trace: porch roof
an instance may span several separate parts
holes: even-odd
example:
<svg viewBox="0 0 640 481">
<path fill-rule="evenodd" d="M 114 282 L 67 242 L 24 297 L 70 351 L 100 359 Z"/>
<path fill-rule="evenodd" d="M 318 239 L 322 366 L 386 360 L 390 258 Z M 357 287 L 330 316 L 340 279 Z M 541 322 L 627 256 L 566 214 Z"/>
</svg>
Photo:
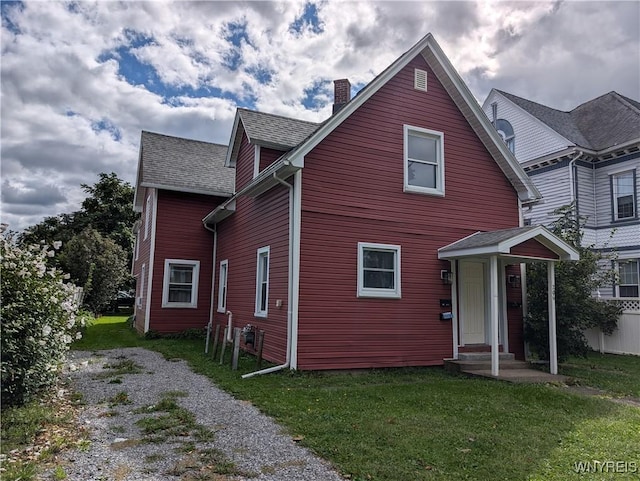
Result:
<svg viewBox="0 0 640 481">
<path fill-rule="evenodd" d="M 511 258 L 519 262 L 536 261 L 579 260 L 579 254 L 575 249 L 543 226 L 528 226 L 515 228 L 475 233 L 439 249 L 438 254 L 438 259 L 452 259 L 470 257 L 484 257 L 495 256 Z M 556 254 L 551 256 L 545 254 L 538 249 L 518 248 L 518 246 L 532 246 L 531 242 L 526 241 L 532 241 L 551 254 Z"/>
</svg>

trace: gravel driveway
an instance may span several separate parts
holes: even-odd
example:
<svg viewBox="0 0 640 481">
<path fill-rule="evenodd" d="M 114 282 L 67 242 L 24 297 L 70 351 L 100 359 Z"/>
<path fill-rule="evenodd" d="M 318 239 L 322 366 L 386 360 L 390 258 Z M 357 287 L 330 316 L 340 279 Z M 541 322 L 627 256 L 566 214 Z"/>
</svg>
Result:
<svg viewBox="0 0 640 481">
<path fill-rule="evenodd" d="M 217 387 L 206 377 L 192 372 L 185 361 L 167 361 L 158 353 L 139 348 L 125 348 L 91 353 L 78 351 L 69 354 L 69 373 L 73 390 L 82 393 L 85 404 L 80 415 L 80 423 L 88 428 L 90 442 L 80 449 L 65 453 L 62 466 L 68 479 L 76 481 L 147 481 L 246 480 L 338 481 L 343 479 L 331 466 L 294 442 L 280 426 L 249 403 L 237 400 Z"/>
</svg>

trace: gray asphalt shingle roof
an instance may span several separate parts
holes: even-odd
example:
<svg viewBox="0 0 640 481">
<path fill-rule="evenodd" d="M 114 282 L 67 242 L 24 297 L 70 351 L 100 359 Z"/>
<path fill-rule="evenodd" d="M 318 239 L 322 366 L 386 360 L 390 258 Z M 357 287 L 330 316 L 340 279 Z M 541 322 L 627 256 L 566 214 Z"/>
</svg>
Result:
<svg viewBox="0 0 640 481">
<path fill-rule="evenodd" d="M 578 146 L 594 150 L 601 150 L 640 138 L 640 103 L 625 97 L 613 91 L 591 100 L 575 108 L 569 112 L 560 111 L 514 95 L 503 91 L 498 91 L 504 96 Z"/>
<path fill-rule="evenodd" d="M 535 229 L 538 226 L 527 226 L 525 227 L 521 227 L 485 232 L 479 232 L 458 241 L 440 249 L 441 252 L 444 252 L 463 249 L 477 248 L 497 245 L 501 242 L 528 231 Z"/>
<path fill-rule="evenodd" d="M 163 187 L 174 190 L 207 194 L 230 195 L 234 192 L 235 170 L 224 166 L 224 162 L 228 146 L 176 137 L 146 131 L 142 131 L 141 140 L 141 161 L 139 182 L 141 186 Z"/>
<path fill-rule="evenodd" d="M 323 124 L 289 118 L 277 115 L 264 113 L 241 108 L 239 108 L 238 112 L 246 133 L 252 142 L 268 146 L 285 148 L 287 150 L 297 146 Z"/>
</svg>

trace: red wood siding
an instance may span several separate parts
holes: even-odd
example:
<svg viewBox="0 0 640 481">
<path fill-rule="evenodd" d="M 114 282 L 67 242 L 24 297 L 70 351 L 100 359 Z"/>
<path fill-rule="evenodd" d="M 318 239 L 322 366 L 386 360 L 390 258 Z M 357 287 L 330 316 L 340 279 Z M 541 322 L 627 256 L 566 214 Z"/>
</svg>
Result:
<svg viewBox="0 0 640 481">
<path fill-rule="evenodd" d="M 243 328 L 247 323 L 265 331 L 264 358 L 277 363 L 284 363 L 286 356 L 288 295 L 288 276 L 289 230 L 288 218 L 289 196 L 287 188 L 279 186 L 255 198 L 243 197 L 238 198 L 235 213 L 217 225 L 218 241 L 216 264 L 215 322 L 224 328 L 227 324 L 227 315 L 217 312 L 217 285 L 219 277 L 219 262 L 228 259 L 227 309 L 233 313 L 233 326 Z M 257 249 L 270 245 L 268 308 L 267 318 L 255 317 Z M 245 160 L 240 158 L 236 167 L 244 172 L 246 166 L 241 163 Z M 276 300 L 281 300 L 281 307 L 276 307 Z"/>
<path fill-rule="evenodd" d="M 278 150 L 270 149 L 265 147 L 261 147 L 260 152 L 260 163 L 259 170 L 261 171 L 269 166 L 276 160 L 283 155 L 284 152 Z"/>
<path fill-rule="evenodd" d="M 443 358 L 452 356 L 452 323 L 439 320 L 441 298 L 451 299 L 451 287 L 441 284 L 440 271 L 450 265 L 437 259 L 437 249 L 479 230 L 490 230 L 518 226 L 517 194 L 420 55 L 384 86 L 311 152 L 306 156 L 303 174 L 299 330 L 299 369 L 324 369 L 441 364 Z M 445 178 L 446 197 L 438 197 L 403 192 L 403 124 L 444 132 Z M 356 297 L 357 242 L 368 242 L 401 245 L 402 299 L 360 299 Z M 428 70 L 428 93 L 412 89 L 415 67 Z"/>
<path fill-rule="evenodd" d="M 191 194 L 160 190 L 158 194 L 158 201 L 156 231 L 156 241 L 149 329 L 159 332 L 176 332 L 191 328 L 205 328 L 209 320 L 211 290 L 213 234 L 202 227 L 202 220 L 206 215 L 225 199 L 211 196 Z M 200 260 L 197 308 L 162 308 L 162 300 L 165 259 Z"/>
<path fill-rule="evenodd" d="M 559 259 L 558 255 L 535 239 L 530 239 L 513 247 L 509 252 L 513 255 L 532 257 L 536 257 L 548 259 Z"/>
<path fill-rule="evenodd" d="M 235 192 L 239 191 L 253 179 L 255 152 L 255 147 L 248 142 L 248 138 L 244 132 L 243 134 L 237 160 L 236 159 L 235 178 Z"/>
<path fill-rule="evenodd" d="M 509 352 L 513 353 L 518 360 L 525 360 L 524 343 L 524 323 L 522 305 L 522 290 L 521 286 L 516 287 L 512 287 L 507 283 L 506 287 L 507 303 L 508 334 L 509 342 Z M 515 265 L 506 266 L 506 274 L 505 279 L 509 280 L 509 275 L 521 276 L 521 273 L 519 264 Z"/>
</svg>

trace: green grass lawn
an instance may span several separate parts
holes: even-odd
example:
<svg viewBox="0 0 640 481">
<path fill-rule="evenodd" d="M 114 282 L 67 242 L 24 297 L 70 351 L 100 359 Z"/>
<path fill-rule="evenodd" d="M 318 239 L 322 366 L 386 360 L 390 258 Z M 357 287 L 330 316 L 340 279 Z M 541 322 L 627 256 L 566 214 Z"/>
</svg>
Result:
<svg viewBox="0 0 640 481">
<path fill-rule="evenodd" d="M 244 355 L 236 372 L 203 354 L 204 341 L 166 339 L 142 340 L 127 328 L 122 317 L 117 323 L 102 317 L 73 348 L 90 350 L 135 345 L 159 351 L 168 358 L 185 358 L 196 371 L 208 376 L 236 397 L 249 401 L 279 422 L 304 445 L 334 464 L 339 471 L 354 480 L 529 480 L 638 479 L 639 471 L 633 472 L 633 466 L 640 468 L 640 409 L 603 399 L 577 395 L 560 386 L 518 385 L 486 379 L 471 379 L 447 374 L 440 368 L 417 368 L 376 370 L 359 373 L 302 373 L 282 372 L 241 380 L 240 374 L 256 369 L 254 359 Z M 635 387 L 626 388 L 627 375 L 640 377 L 640 365 L 627 356 L 604 356 L 592 358 L 576 371 L 582 384 L 599 383 L 599 377 L 593 375 L 592 363 L 608 371 L 619 371 L 611 388 L 616 394 L 635 393 Z M 574 462 L 619 461 L 625 463 L 627 473 L 608 472 L 588 475 L 575 472 Z"/>
</svg>

